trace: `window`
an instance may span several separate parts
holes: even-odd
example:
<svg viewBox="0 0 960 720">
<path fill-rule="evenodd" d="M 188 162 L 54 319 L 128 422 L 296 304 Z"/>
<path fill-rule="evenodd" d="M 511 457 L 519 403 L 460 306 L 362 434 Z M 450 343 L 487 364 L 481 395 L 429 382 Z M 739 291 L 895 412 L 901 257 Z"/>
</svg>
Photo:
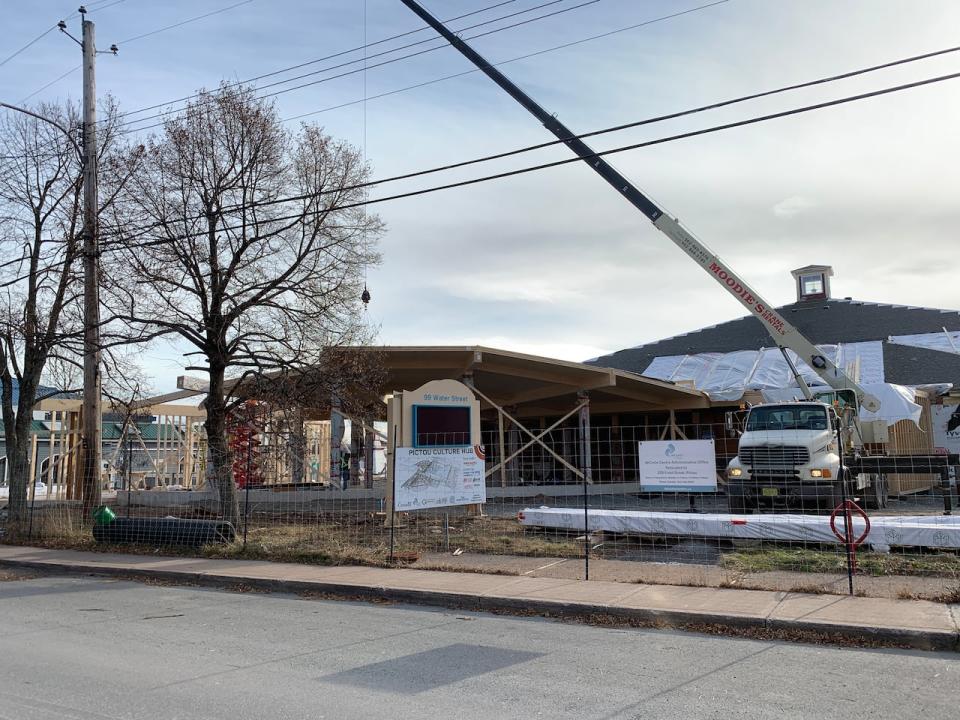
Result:
<svg viewBox="0 0 960 720">
<path fill-rule="evenodd" d="M 824 295 L 825 291 L 824 284 L 824 278 L 822 274 L 815 274 L 813 275 L 804 275 L 800 276 L 800 293 L 801 297 L 820 295 Z"/>
<path fill-rule="evenodd" d="M 827 415 L 824 408 L 807 406 L 759 406 L 751 410 L 746 427 L 746 431 L 785 430 L 826 430 L 828 426 Z"/>
</svg>

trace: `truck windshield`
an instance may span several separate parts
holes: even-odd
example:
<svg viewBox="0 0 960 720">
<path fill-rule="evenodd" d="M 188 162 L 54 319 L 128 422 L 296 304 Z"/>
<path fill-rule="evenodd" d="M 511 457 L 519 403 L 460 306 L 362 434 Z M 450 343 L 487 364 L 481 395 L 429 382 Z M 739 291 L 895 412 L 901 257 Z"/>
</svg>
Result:
<svg viewBox="0 0 960 720">
<path fill-rule="evenodd" d="M 746 426 L 746 431 L 781 430 L 826 430 L 828 426 L 827 414 L 823 407 L 797 406 L 776 406 L 764 407 L 751 408 Z"/>
</svg>

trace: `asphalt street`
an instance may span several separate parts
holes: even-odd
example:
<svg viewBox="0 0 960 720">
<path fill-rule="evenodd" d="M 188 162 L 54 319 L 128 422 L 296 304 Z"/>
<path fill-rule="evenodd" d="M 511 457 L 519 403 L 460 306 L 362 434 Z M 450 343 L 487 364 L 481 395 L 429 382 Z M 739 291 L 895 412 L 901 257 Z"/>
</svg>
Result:
<svg viewBox="0 0 960 720">
<path fill-rule="evenodd" d="M 892 718 L 896 717 L 957 718 L 960 706 L 960 662 L 957 655 L 891 650 L 863 650 L 715 637 L 680 632 L 592 627 L 537 619 L 486 615 L 395 605 L 381 605 L 134 583 L 96 578 L 50 577 L 12 578 L 0 583 L 0 718 L 22 720 L 69 718 L 85 720 L 204 718 L 254 719 L 277 718 L 448 718 L 452 719 L 547 718 L 607 719 L 622 718 Z"/>
</svg>

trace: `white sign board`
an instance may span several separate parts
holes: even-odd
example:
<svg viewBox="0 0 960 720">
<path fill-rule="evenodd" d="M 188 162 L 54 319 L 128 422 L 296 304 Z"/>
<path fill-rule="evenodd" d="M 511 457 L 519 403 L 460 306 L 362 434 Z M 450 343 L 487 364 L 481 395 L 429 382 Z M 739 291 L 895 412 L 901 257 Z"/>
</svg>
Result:
<svg viewBox="0 0 960 720">
<path fill-rule="evenodd" d="M 486 503 L 483 451 L 481 447 L 459 447 L 412 448 L 397 448 L 395 459 L 395 489 L 394 493 L 395 511 L 408 511 L 428 508 Z"/>
<path fill-rule="evenodd" d="M 639 443 L 639 471 L 642 491 L 663 492 L 715 492 L 717 488 L 716 460 L 713 440 L 673 440 L 669 441 L 647 441 Z"/>
<path fill-rule="evenodd" d="M 931 405 L 931 417 L 933 429 L 935 447 L 950 453 L 960 453 L 960 405 L 948 405 Z"/>
</svg>

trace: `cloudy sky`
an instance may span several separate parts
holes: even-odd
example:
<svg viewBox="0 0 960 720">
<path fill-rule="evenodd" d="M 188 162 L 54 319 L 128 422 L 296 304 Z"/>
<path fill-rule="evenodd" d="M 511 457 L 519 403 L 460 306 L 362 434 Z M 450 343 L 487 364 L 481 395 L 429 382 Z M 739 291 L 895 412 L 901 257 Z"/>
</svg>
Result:
<svg viewBox="0 0 960 720">
<path fill-rule="evenodd" d="M 960 83 L 959 79 L 866 101 L 612 156 L 614 165 L 683 222 L 775 305 L 793 300 L 789 270 L 811 262 L 835 266 L 834 294 L 891 303 L 958 309 L 955 255 L 960 224 Z M 577 164 L 375 206 L 387 225 L 381 266 L 369 270 L 370 319 L 386 344 L 483 344 L 578 360 L 741 316 L 740 306 L 587 168 Z M 504 64 L 501 69 L 570 127 L 581 133 L 957 45 L 960 5 L 956 0 L 731 0 L 675 17 Z M 218 14 L 144 37 L 136 37 L 229 6 L 232 0 L 103 0 L 91 4 L 100 48 L 119 43 L 120 55 L 98 60 L 98 91 L 114 93 L 125 112 L 174 100 L 224 80 L 242 80 L 351 49 L 422 26 L 398 0 L 252 0 Z M 473 72 L 399 93 L 395 91 L 472 69 L 454 50 L 435 41 L 371 58 L 371 65 L 431 47 L 440 49 L 357 73 L 357 64 L 315 74 L 262 92 L 312 84 L 274 96 L 281 117 L 321 123 L 329 133 L 365 147 L 377 178 L 521 147 L 551 139 L 538 123 L 482 75 Z M 451 24 L 455 29 L 492 20 L 465 37 L 568 8 L 575 9 L 478 38 L 473 45 L 492 62 L 502 62 L 706 5 L 710 0 L 563 0 L 534 11 L 547 0 L 515 0 Z M 853 79 L 597 138 L 597 148 L 610 148 L 960 70 L 960 52 Z M 0 67 L 0 100 L 35 102 L 79 97 L 80 70 L 42 88 L 79 64 L 79 47 L 55 31 Z M 76 3 L 57 0 L 5 0 L 3 59 L 64 17 L 77 34 Z M 567 157 L 563 149 L 553 148 L 444 174 L 381 187 L 376 197 Z M 184 363 L 180 348 L 158 345 L 142 358 L 158 392 L 171 388 Z M 426 0 L 429 10 L 446 19 L 497 4 L 497 0 Z M 260 85 L 363 58 L 355 52 L 261 80 Z M 371 55 L 433 36 L 426 31 L 369 48 Z M 134 116 L 155 124 L 154 110 Z"/>
</svg>

